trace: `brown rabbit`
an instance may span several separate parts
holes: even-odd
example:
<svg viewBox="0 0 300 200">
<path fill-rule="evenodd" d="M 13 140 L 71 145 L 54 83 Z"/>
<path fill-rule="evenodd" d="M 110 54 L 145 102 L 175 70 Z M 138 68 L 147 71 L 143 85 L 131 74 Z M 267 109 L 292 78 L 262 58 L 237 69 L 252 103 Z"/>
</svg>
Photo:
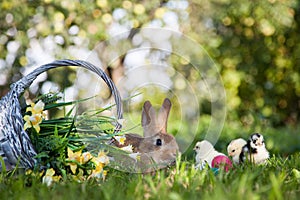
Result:
<svg viewBox="0 0 300 200">
<path fill-rule="evenodd" d="M 144 137 L 139 135 L 130 133 L 125 135 L 126 139 L 123 145 L 122 145 L 116 140 L 113 142 L 115 146 L 120 147 L 131 145 L 133 146 L 133 153 L 140 153 L 140 158 L 137 162 L 137 166 L 139 171 L 146 172 L 150 172 L 159 169 L 164 168 L 175 163 L 176 159 L 176 154 L 180 152 L 176 141 L 173 135 L 167 133 L 167 122 L 169 114 L 171 108 L 171 104 L 170 99 L 166 98 L 163 103 L 161 107 L 157 116 L 155 111 L 150 102 L 146 101 L 143 106 L 141 122 L 143 129 Z"/>
</svg>

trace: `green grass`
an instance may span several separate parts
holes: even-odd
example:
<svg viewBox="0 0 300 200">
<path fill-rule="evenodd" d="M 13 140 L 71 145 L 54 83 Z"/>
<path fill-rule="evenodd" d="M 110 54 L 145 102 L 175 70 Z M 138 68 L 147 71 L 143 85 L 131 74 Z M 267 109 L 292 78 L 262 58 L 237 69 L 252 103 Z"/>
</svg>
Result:
<svg viewBox="0 0 300 200">
<path fill-rule="evenodd" d="M 74 181 L 66 178 L 60 182 L 56 183 L 49 187 L 41 183 L 41 178 L 33 177 L 32 175 L 16 174 L 0 174 L 0 189 L 1 199 L 53 199 L 57 200 L 64 199 L 167 199 L 246 199 L 299 199 L 300 195 L 300 142 L 299 127 L 292 127 L 278 128 L 266 127 L 262 130 L 256 127 L 247 129 L 244 127 L 234 124 L 226 124 L 216 146 L 217 150 L 226 153 L 226 146 L 232 138 L 241 137 L 246 138 L 253 132 L 257 130 L 263 133 L 266 139 L 266 143 L 269 150 L 272 155 L 267 165 L 257 166 L 249 165 L 235 166 L 235 169 L 227 173 L 220 172 L 217 176 L 210 170 L 199 171 L 194 169 L 194 155 L 191 149 L 195 142 L 203 138 L 202 129 L 201 128 L 190 148 L 178 160 L 177 165 L 165 170 L 159 171 L 155 174 L 146 174 L 148 175 L 126 173 L 110 168 L 106 180 L 98 182 L 91 180 L 80 183 Z"/>
<path fill-rule="evenodd" d="M 89 181 L 82 183 L 77 183 L 73 181 L 63 181 L 48 187 L 42 184 L 39 178 L 27 175 L 14 175 L 9 177 L 2 175 L 0 179 L 0 187 L 1 199 L 106 199 L 204 199 L 298 199 L 300 195 L 300 153 L 296 153 L 285 158 L 273 156 L 267 165 L 261 166 L 254 166 L 250 165 L 242 166 L 236 166 L 235 169 L 227 173 L 221 172 L 216 175 L 209 169 L 201 171 L 193 169 L 193 161 L 179 161 L 176 166 L 166 170 L 160 171 L 155 174 L 141 175 L 143 174 L 131 174 L 110 169 L 107 179 L 105 181 L 97 182 Z"/>
</svg>

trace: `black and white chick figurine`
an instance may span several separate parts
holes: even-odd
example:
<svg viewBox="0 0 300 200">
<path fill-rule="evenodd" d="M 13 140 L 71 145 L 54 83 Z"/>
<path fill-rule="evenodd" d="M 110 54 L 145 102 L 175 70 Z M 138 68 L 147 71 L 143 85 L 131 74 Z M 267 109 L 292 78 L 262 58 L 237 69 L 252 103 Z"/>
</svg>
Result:
<svg viewBox="0 0 300 200">
<path fill-rule="evenodd" d="M 247 160 L 255 164 L 261 164 L 266 163 L 266 162 L 269 157 L 269 153 L 265 146 L 263 135 L 262 135 L 258 133 L 253 133 L 249 138 L 246 145 L 242 148 L 242 151 L 240 155 L 240 160 L 241 162 L 245 162 Z"/>
<path fill-rule="evenodd" d="M 239 164 L 240 162 L 240 155 L 244 146 L 247 144 L 247 141 L 242 138 L 238 138 L 233 140 L 232 140 L 227 147 L 227 151 L 229 156 L 232 157 L 232 161 L 236 164 Z"/>
</svg>

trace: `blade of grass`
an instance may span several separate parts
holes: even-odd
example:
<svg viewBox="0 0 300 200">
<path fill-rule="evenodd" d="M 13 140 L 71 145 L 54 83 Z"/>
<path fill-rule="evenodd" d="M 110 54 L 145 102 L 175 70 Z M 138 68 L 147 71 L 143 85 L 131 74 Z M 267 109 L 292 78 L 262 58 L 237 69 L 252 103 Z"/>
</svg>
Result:
<svg viewBox="0 0 300 200">
<path fill-rule="evenodd" d="M 47 105 L 45 105 L 44 110 L 48 110 L 52 108 L 63 107 L 74 104 L 78 104 L 78 103 L 86 101 L 96 97 L 97 96 L 93 96 L 91 97 L 90 97 L 78 100 L 66 102 L 55 103 Z"/>
</svg>

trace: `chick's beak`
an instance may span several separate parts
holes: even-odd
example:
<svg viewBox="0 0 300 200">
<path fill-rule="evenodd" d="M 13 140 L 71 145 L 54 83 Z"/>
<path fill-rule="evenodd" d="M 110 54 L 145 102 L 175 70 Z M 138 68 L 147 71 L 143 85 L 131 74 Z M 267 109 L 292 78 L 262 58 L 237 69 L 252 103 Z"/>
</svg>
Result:
<svg viewBox="0 0 300 200">
<path fill-rule="evenodd" d="M 262 141 L 258 141 L 257 144 L 258 146 L 262 146 L 264 142 Z"/>
</svg>

